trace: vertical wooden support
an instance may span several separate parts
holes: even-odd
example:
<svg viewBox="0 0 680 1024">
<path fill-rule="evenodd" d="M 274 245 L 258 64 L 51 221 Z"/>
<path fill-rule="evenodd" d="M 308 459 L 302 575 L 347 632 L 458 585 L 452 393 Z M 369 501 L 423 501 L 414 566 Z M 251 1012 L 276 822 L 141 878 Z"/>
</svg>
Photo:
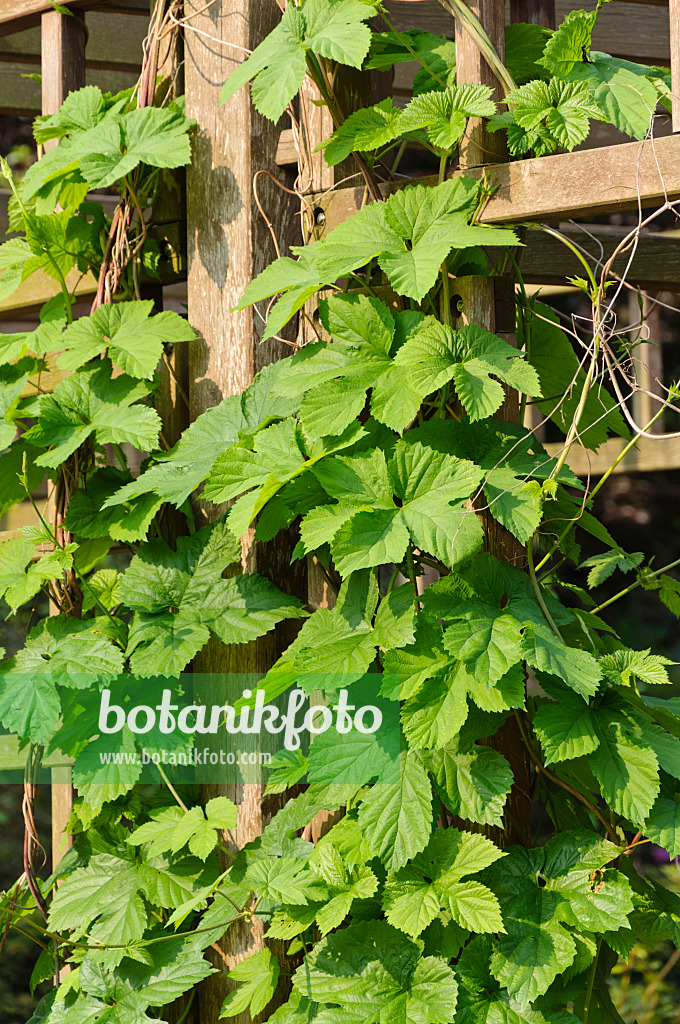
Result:
<svg viewBox="0 0 680 1024">
<path fill-rule="evenodd" d="M 85 46 L 86 36 L 84 24 L 78 17 L 61 13 L 55 10 L 42 15 L 41 22 L 42 84 L 42 114 L 53 114 L 58 110 L 69 92 L 81 88 L 85 85 Z M 56 140 L 52 140 L 52 144 L 56 146 Z"/>
<path fill-rule="evenodd" d="M 466 30 L 456 21 L 456 47 L 457 81 L 461 84 L 483 84 L 493 88 L 493 99 L 501 103 L 504 94 L 496 76 Z M 483 120 L 479 118 L 469 119 L 468 127 L 460 146 L 460 167 L 472 167 L 491 162 L 499 162 L 506 158 L 507 149 L 502 131 L 491 135 L 486 131 Z M 502 62 L 505 58 L 505 17 L 503 0 L 466 0 L 466 4 L 484 28 Z"/>
<path fill-rule="evenodd" d="M 673 129 L 675 133 L 680 132 L 680 0 L 669 0 L 670 35 L 671 45 L 672 104 L 672 111 Z"/>
<path fill-rule="evenodd" d="M 652 394 L 664 398 L 663 377 L 663 357 L 660 339 L 661 326 L 660 322 L 659 307 L 648 293 L 643 293 L 642 312 L 639 306 L 637 293 L 630 292 L 629 301 L 630 324 L 639 324 L 641 314 L 646 330 L 643 335 L 647 339 L 637 341 L 633 354 L 636 381 L 644 391 L 637 392 L 633 399 L 633 416 L 638 425 L 653 434 L 663 434 L 663 416 L 647 427 L 653 417 L 659 410 L 659 403 L 654 400 Z M 631 332 L 633 341 L 639 338 L 640 331 L 639 325 Z"/>
<path fill-rule="evenodd" d="M 490 836 L 501 845 L 521 844 L 530 846 L 531 776 L 529 759 L 515 720 L 510 718 L 491 742 L 509 761 L 514 777 L 514 784 L 506 806 L 503 830 L 493 829 Z M 471 277 L 456 280 L 455 287 L 460 299 L 461 321 L 476 324 L 509 340 L 514 340 L 514 283 L 512 278 Z M 485 84 L 493 87 L 495 100 L 501 100 L 503 94 L 496 77 L 468 33 L 456 22 L 457 78 L 460 83 Z M 461 166 L 466 167 L 501 161 L 506 153 L 499 133 L 489 135 L 481 118 L 469 121 L 465 142 L 461 146 Z M 523 566 L 525 559 L 524 548 L 485 510 L 480 510 L 486 533 L 485 548 L 501 560 Z M 467 5 L 480 21 L 500 58 L 504 60 L 504 0 L 467 0 Z M 517 422 L 519 418 L 519 400 L 516 392 L 509 391 L 497 417 L 510 422 Z"/>
<path fill-rule="evenodd" d="M 192 163 L 187 173 L 188 295 L 190 320 L 201 336 L 190 348 L 190 408 L 192 420 L 226 396 L 243 390 L 263 366 L 289 351 L 284 343 L 272 340 L 261 346 L 264 309 L 231 313 L 247 284 L 277 256 L 273 239 L 255 201 L 254 181 L 257 171 L 274 169 L 279 132 L 287 124 L 273 125 L 254 111 L 247 88 L 238 92 L 225 107 L 218 104 L 221 86 L 238 64 L 277 24 L 281 11 L 268 0 L 228 0 L 208 6 L 201 0 L 186 0 L 185 79 L 188 115 L 197 120 Z M 194 662 L 195 671 L 212 674 L 215 699 L 222 702 L 239 694 L 228 690 L 229 674 L 266 672 L 293 635 L 285 625 L 252 644 L 231 648 L 212 643 Z M 223 970 L 264 945 L 262 923 L 237 922 L 230 928 L 215 963 L 220 970 L 199 989 L 199 1019 L 207 1024 L 217 1021 L 229 986 Z M 205 798 L 224 793 L 239 804 L 238 826 L 226 837 L 234 849 L 257 837 L 280 804 L 278 798 L 263 800 L 264 786 L 255 781 L 247 785 L 217 785 L 204 787 Z M 293 544 L 285 538 L 265 545 L 255 545 L 250 534 L 243 541 L 243 566 L 263 573 L 285 590 L 305 598 L 305 566 L 290 561 Z M 297 199 L 281 190 L 263 173 L 256 179 L 257 196 L 268 217 L 282 251 L 300 239 Z M 213 519 L 220 510 L 197 503 L 195 511 L 199 520 Z M 247 1012 L 230 1019 L 236 1024 L 248 1024 L 251 1019 Z M 289 188 L 294 176 L 278 175 Z"/>
<path fill-rule="evenodd" d="M 510 0 L 510 19 L 512 23 L 521 22 L 542 26 L 547 28 L 554 29 L 556 25 L 555 0 Z"/>
<path fill-rule="evenodd" d="M 85 86 L 85 46 L 86 34 L 83 22 L 75 17 L 55 11 L 42 14 L 41 23 L 42 81 L 42 114 L 51 115 L 58 111 L 69 92 Z M 54 867 L 72 844 L 66 830 L 72 809 L 73 793 L 70 768 L 52 769 L 51 778 L 52 843 L 52 858 Z M 58 143 L 54 140 L 44 147 L 50 148 Z"/>
</svg>

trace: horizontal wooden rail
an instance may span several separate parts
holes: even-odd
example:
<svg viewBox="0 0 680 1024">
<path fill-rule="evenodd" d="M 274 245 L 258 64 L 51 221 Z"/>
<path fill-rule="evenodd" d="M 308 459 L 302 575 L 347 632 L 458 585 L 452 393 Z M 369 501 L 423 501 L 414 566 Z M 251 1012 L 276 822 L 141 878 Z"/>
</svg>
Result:
<svg viewBox="0 0 680 1024">
<path fill-rule="evenodd" d="M 55 10 L 49 0 L 0 0 L 0 36 L 16 33 L 39 25 L 42 14 Z M 76 13 L 97 7 L 113 13 L 127 13 L 145 16 L 148 20 L 150 8 L 148 0 L 114 0 L 110 3 L 105 0 L 60 0 L 61 4 Z"/>
<path fill-rule="evenodd" d="M 597 149 L 470 168 L 464 173 L 485 181 L 493 193 L 484 208 L 479 219 L 484 224 L 518 223 L 536 221 L 553 221 L 599 215 L 635 208 L 640 201 L 643 207 L 662 203 L 666 196 L 671 200 L 680 200 L 680 136 L 676 135 L 650 141 L 634 142 Z M 363 186 L 329 192 L 318 202 L 325 215 L 324 231 L 328 231 L 361 208 L 365 191 Z M 384 195 L 410 184 L 435 184 L 435 177 L 386 184 L 382 188 Z"/>
<path fill-rule="evenodd" d="M 659 439 L 640 438 L 635 447 L 628 452 L 614 470 L 615 473 L 635 473 L 680 470 L 680 439 L 672 438 L 667 440 Z M 627 442 L 618 438 L 612 438 L 599 447 L 598 452 L 590 452 L 580 447 L 574 446 L 569 453 L 568 463 L 573 472 L 580 477 L 593 476 L 602 476 L 620 454 Z M 561 442 L 545 444 L 545 449 L 553 456 L 558 456 L 564 447 Z"/>
<path fill-rule="evenodd" d="M 642 4 L 635 1 L 612 0 L 600 10 L 593 37 L 593 49 L 604 51 L 616 56 L 639 60 L 644 63 L 668 64 L 670 57 L 670 30 L 667 0 L 642 0 Z M 437 0 L 388 0 L 385 5 L 396 28 L 402 30 L 417 27 L 435 34 L 454 37 L 454 19 Z M 558 26 L 570 11 L 588 6 L 573 0 L 556 0 L 556 21 Z M 506 8 L 506 18 L 509 18 L 510 4 Z"/>
</svg>

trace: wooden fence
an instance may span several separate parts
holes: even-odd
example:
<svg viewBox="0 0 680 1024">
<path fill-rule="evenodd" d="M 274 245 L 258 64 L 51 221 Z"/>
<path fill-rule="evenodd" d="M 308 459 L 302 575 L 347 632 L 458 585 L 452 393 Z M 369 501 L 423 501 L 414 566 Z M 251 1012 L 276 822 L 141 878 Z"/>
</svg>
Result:
<svg viewBox="0 0 680 1024">
<path fill-rule="evenodd" d="M 597 146 L 569 154 L 467 167 L 466 173 L 485 176 L 497 188 L 480 218 L 486 223 L 545 221 L 560 223 L 561 230 L 597 255 L 601 246 L 606 258 L 626 233 L 622 226 L 589 222 L 587 218 L 634 208 L 640 199 L 647 206 L 680 194 L 680 129 L 680 0 L 613 0 L 601 11 L 594 44 L 617 56 L 673 67 L 673 117 L 659 124 L 654 143 L 626 142 L 614 129 L 597 133 Z M 0 0 L 0 112 L 19 115 L 53 114 L 69 91 L 90 82 L 111 91 L 129 87 L 137 78 L 149 16 L 149 0 L 61 0 L 79 19 L 55 11 L 47 0 Z M 201 146 L 213 147 L 206 161 L 190 171 L 188 229 L 179 206 L 153 227 L 163 255 L 163 283 L 179 285 L 189 276 L 188 297 L 195 311 L 192 320 L 209 343 L 226 324 L 226 314 L 236 296 L 227 294 L 235 279 L 214 272 L 241 223 L 228 204 L 228 145 L 215 127 L 230 113 L 218 110 L 219 85 L 235 65 L 232 55 L 216 57 L 197 32 L 187 32 L 187 111 L 201 120 Z M 307 203 L 324 213 L 323 232 L 346 218 L 363 200 L 363 188 L 339 188 L 339 172 L 329 171 L 311 151 L 331 131 L 325 113 L 314 106 L 313 92 L 305 86 L 300 101 L 304 108 L 310 193 Z M 672 232 L 643 231 L 627 279 L 644 289 L 680 292 L 680 239 Z M 559 243 L 540 232 L 529 232 L 523 267 L 526 280 L 536 286 L 557 284 L 580 268 Z M 191 26 L 230 46 L 229 39 L 253 41 L 248 35 L 235 37 L 228 22 L 235 13 L 254 23 L 255 2 L 221 2 L 208 13 L 203 3 L 186 0 L 184 13 L 194 19 Z M 391 0 L 387 5 L 397 28 L 417 27 L 454 37 L 454 21 L 435 0 L 407 3 Z M 0 306 L 5 330 L 27 321 L 53 292 L 53 282 L 37 274 Z M 680 468 L 679 443 L 643 440 L 618 467 L 623 472 Z M 258 167 L 269 150 L 281 174 L 290 173 L 299 158 L 291 129 L 270 129 L 258 121 Z M 53 848 L 57 860 L 70 807 L 69 764 L 57 756 L 49 763 L 53 784 Z M 511 0 L 507 11 L 514 21 L 527 20 L 549 25 L 581 4 L 558 0 L 555 9 L 550 0 Z M 247 254 L 232 250 L 231 262 L 246 281 L 261 265 L 253 239 L 265 234 L 246 187 Z M 612 439 L 594 456 L 575 453 L 570 463 L 578 473 L 600 473 L 622 449 L 622 442 Z M 386 88 L 384 76 L 365 76 L 363 102 L 370 102 L 371 89 L 391 93 L 403 103 L 410 85 L 408 65 L 400 68 Z M 14 737 L 0 738 L 0 762 L 7 768 L 21 761 Z M 214 402 L 214 394 L 190 388 L 193 415 Z M 209 204 L 222 204 L 224 239 L 211 236 L 215 212 Z M 499 18 L 503 0 L 476 0 L 476 7 Z M 96 281 L 86 278 L 77 283 L 76 294 L 84 300 L 94 295 Z M 223 362 L 221 390 L 240 384 Z M 0 193 L 0 231 L 6 226 L 7 193 Z M 21 509 L 6 526 L 11 533 L 24 524 Z M 247 357 L 249 374 L 260 358 L 254 349 Z M 278 224 L 285 215 L 292 224 L 297 211 L 277 212 Z M 22 76 L 41 70 L 42 84 Z M 213 358 L 204 375 L 218 377 Z M 191 244 L 191 268 L 186 261 L 187 233 Z M 586 232 L 568 222 L 585 219 Z M 613 267 L 623 272 L 623 261 Z"/>
</svg>

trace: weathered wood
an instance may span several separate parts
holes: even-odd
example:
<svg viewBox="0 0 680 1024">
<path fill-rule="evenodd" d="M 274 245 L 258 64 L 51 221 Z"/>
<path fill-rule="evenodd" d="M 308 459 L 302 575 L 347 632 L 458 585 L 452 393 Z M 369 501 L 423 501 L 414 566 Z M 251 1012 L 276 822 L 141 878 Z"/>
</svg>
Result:
<svg viewBox="0 0 680 1024">
<path fill-rule="evenodd" d="M 530 843 L 531 831 L 530 764 L 528 754 L 515 719 L 511 717 L 487 743 L 502 754 L 510 764 L 514 780 L 503 815 L 503 828 L 487 827 L 483 830 L 500 846 Z M 501 336 L 515 345 L 514 280 L 508 277 L 476 276 L 456 279 L 454 302 L 459 315 L 456 325 L 474 324 Z M 525 565 L 524 547 L 496 521 L 483 499 L 475 504 L 484 529 L 484 548 L 500 560 L 519 566 Z M 467 34 L 456 25 L 457 75 L 459 81 L 492 85 L 496 88 L 496 98 L 500 99 L 502 94 L 494 75 Z M 496 137 L 487 131 L 483 120 L 469 121 L 465 144 L 461 143 L 461 165 L 466 166 L 484 162 L 491 169 L 505 154 Z M 477 16 L 500 57 L 504 60 L 504 0 L 466 0 L 468 6 Z M 503 404 L 495 416 L 507 422 L 518 422 L 520 408 L 518 392 L 507 388 Z"/>
<path fill-rule="evenodd" d="M 604 148 L 470 168 L 461 173 L 484 180 L 494 191 L 478 218 L 483 225 L 530 221 L 551 221 L 599 215 L 635 208 L 639 200 L 646 205 L 680 198 L 680 142 L 676 135 L 649 142 L 635 142 Z M 336 191 L 320 200 L 325 216 L 325 231 L 329 230 L 362 207 L 364 188 L 350 188 Z M 385 195 L 410 183 L 402 182 L 381 186 Z M 418 184 L 436 184 L 435 177 L 418 178 Z"/>
<path fill-rule="evenodd" d="M 663 415 L 653 423 L 649 423 L 660 409 L 660 402 L 656 401 L 653 396 L 664 399 L 668 396 L 663 384 L 663 358 L 661 342 L 661 318 L 659 305 L 653 301 L 653 296 L 647 293 L 642 293 L 642 308 L 641 310 L 637 291 L 629 293 L 628 304 L 631 327 L 630 338 L 632 344 L 631 357 L 634 367 L 635 379 L 641 390 L 637 391 L 633 397 L 632 410 L 635 422 L 653 434 L 664 434 Z"/>
<path fill-rule="evenodd" d="M 41 112 L 41 83 L 22 76 L 36 74 L 37 69 L 35 64 L 0 62 L 0 113 L 27 116 L 33 116 Z M 133 87 L 137 79 L 139 73 L 119 70 L 101 70 L 91 67 L 86 69 L 85 84 L 98 86 L 102 91 L 115 93 Z"/>
<path fill-rule="evenodd" d="M 456 73 L 458 82 L 487 85 L 493 89 L 492 97 L 498 104 L 503 100 L 504 92 L 496 75 L 483 56 L 466 29 L 456 20 L 455 38 L 456 44 Z M 483 118 L 470 118 L 464 135 L 460 142 L 459 164 L 463 168 L 507 159 L 507 148 L 505 135 L 501 131 L 493 134 L 486 131 Z M 505 62 L 505 20 L 504 5 L 496 0 L 465 0 L 467 7 L 485 29 L 487 35 L 501 61 Z"/>
<path fill-rule="evenodd" d="M 553 30 L 556 26 L 555 0 L 510 0 L 510 19 L 511 23 L 521 22 L 539 25 Z"/>
<path fill-rule="evenodd" d="M 41 25 L 42 79 L 42 114 L 47 115 L 56 113 L 70 92 L 80 88 L 85 84 L 85 27 L 81 20 L 53 10 L 42 15 Z M 73 803 L 73 790 L 70 777 L 70 768 L 54 776 L 51 794 L 52 829 L 52 860 L 57 862 L 73 844 L 67 829 Z M 57 510 L 62 509 L 57 485 L 53 494 L 52 507 Z M 56 139 L 45 145 L 45 149 L 52 148 L 57 145 Z"/>
<path fill-rule="evenodd" d="M 624 457 L 614 470 L 615 473 L 642 473 L 664 471 L 677 471 L 680 467 L 680 438 L 652 439 L 643 437 L 638 440 L 635 446 Z M 619 438 L 612 438 L 600 446 L 596 453 L 574 445 L 570 450 L 568 463 L 573 472 L 580 477 L 595 477 L 602 476 L 621 453 L 627 442 Z M 544 445 L 551 456 L 558 456 L 563 447 L 563 442 L 552 442 Z"/>
<path fill-rule="evenodd" d="M 672 119 L 674 132 L 680 132 L 680 0 L 669 0 L 669 9 L 671 57 L 672 91 Z"/>
<path fill-rule="evenodd" d="M 50 0 L 0 0 L 0 36 L 22 31 L 40 24 L 41 16 L 47 12 L 52 12 L 54 8 Z M 148 18 L 148 0 L 61 0 L 61 4 L 80 15 L 83 11 L 96 7 L 107 10 L 107 12 L 139 15 Z"/>
<path fill-rule="evenodd" d="M 86 34 L 83 22 L 76 18 L 53 10 L 42 15 L 41 29 L 42 81 L 42 114 L 52 114 L 58 111 L 69 92 L 82 88 L 85 84 L 85 50 Z M 56 140 L 52 140 L 52 146 L 56 145 Z"/>
<path fill-rule="evenodd" d="M 670 59 L 670 32 L 667 0 L 659 4 L 628 2 L 621 0 L 612 0 L 600 10 L 593 36 L 593 49 L 605 51 L 615 56 L 668 66 Z M 392 21 L 399 30 L 404 30 L 415 26 L 434 33 L 451 37 L 453 33 L 452 16 L 435 0 L 388 0 L 386 5 Z M 556 19 L 558 26 L 569 11 L 583 8 L 583 4 L 570 0 L 556 0 Z M 511 13 L 508 6 L 507 17 L 509 21 Z"/>
<path fill-rule="evenodd" d="M 86 21 L 88 33 L 86 51 L 86 68 L 100 70 L 116 70 L 131 73 L 138 73 L 142 58 L 142 43 L 146 33 L 146 22 L 137 16 L 94 9 L 86 13 Z M 41 38 L 40 27 L 0 37 L 0 61 L 7 63 L 41 64 Z"/>
<path fill-rule="evenodd" d="M 189 268 L 188 295 L 190 320 L 202 338 L 190 347 L 190 402 L 192 419 L 227 395 L 242 391 L 261 367 L 286 353 L 287 345 L 275 340 L 261 346 L 262 323 L 252 307 L 239 313 L 230 312 L 250 280 L 276 256 L 272 237 L 256 206 L 252 183 L 257 170 L 272 170 L 280 129 L 264 119 L 252 108 L 248 89 L 241 90 L 223 107 L 218 106 L 221 86 L 244 55 L 239 47 L 252 50 L 279 21 L 278 7 L 266 0 L 225 0 L 219 5 L 205 6 L 202 0 L 189 0 L 184 7 L 192 26 L 211 37 L 188 30 L 185 39 L 185 70 L 187 114 L 197 119 L 193 160 L 187 174 Z M 285 626 L 260 640 L 234 649 L 213 643 L 195 661 L 195 670 L 214 674 L 215 698 L 222 702 L 239 691 L 237 673 L 263 673 L 293 635 Z M 263 945 L 263 923 L 238 921 L 231 927 L 222 945 L 223 955 L 216 960 L 221 970 L 205 982 L 199 990 L 200 1020 L 216 1021 L 229 986 L 223 970 Z M 239 804 L 238 826 L 226 836 L 233 849 L 255 838 L 280 804 L 279 798 L 263 799 L 264 787 L 260 781 L 242 785 L 217 785 L 205 787 L 204 797 L 225 793 Z M 305 596 L 305 572 L 299 561 L 291 568 L 292 541 L 256 546 L 248 534 L 244 541 L 244 566 L 261 571 L 285 590 Z M 265 174 L 257 179 L 257 193 L 282 249 L 299 238 L 296 198 L 280 190 Z M 221 511 L 198 503 L 195 510 L 199 518 L 212 518 Z M 244 1013 L 232 1019 L 237 1024 L 248 1024 L 251 1015 Z M 293 174 L 278 173 L 288 188 L 293 184 Z"/>
<path fill-rule="evenodd" d="M 629 267 L 630 251 L 616 259 L 612 268 L 615 274 L 626 274 L 627 281 L 644 289 L 657 288 L 673 288 L 680 284 L 680 238 L 665 233 L 645 232 L 640 235 L 635 253 Z M 565 278 L 581 275 L 583 270 L 579 260 L 561 241 L 539 230 L 529 230 L 526 235 L 526 246 L 521 253 L 521 272 L 526 283 L 539 284 L 564 284 Z M 591 257 L 589 261 L 594 270 L 608 260 L 618 246 L 629 234 L 631 228 L 608 225 L 586 224 L 582 227 L 570 223 L 556 225 L 560 233 Z M 499 250 L 490 250 L 492 259 Z"/>
</svg>

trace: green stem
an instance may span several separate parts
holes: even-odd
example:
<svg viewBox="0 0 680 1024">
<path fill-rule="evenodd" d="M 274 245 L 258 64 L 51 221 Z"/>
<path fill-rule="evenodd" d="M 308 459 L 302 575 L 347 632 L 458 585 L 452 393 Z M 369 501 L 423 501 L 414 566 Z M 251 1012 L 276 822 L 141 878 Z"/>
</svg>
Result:
<svg viewBox="0 0 680 1024">
<path fill-rule="evenodd" d="M 196 994 L 197 989 L 193 988 L 189 997 L 187 1005 L 185 1009 L 175 1024 L 184 1024 L 190 1012 L 194 1002 Z"/>
<path fill-rule="evenodd" d="M 537 580 L 533 559 L 533 537 L 527 545 L 527 560 L 530 579 L 539 604 L 551 628 L 557 637 L 564 643 L 563 637 L 558 629 L 546 604 L 539 584 Z"/>
<path fill-rule="evenodd" d="M 600 611 L 614 603 L 624 596 L 631 592 L 648 580 L 653 579 L 680 566 L 680 558 L 659 569 L 640 578 L 623 590 L 598 606 L 592 610 L 592 614 L 598 614 Z"/>
<path fill-rule="evenodd" d="M 157 764 L 156 766 L 164 782 L 178 805 L 185 813 L 189 814 L 189 809 L 182 800 L 168 778 L 160 764 Z"/>
<path fill-rule="evenodd" d="M 597 283 L 589 264 L 576 245 L 575 245 L 564 235 L 556 229 L 543 225 L 529 225 L 534 230 L 539 230 L 551 235 L 563 243 L 566 247 L 570 249 L 580 262 L 584 268 L 587 274 L 593 289 L 593 292 L 597 291 Z"/>
<path fill-rule="evenodd" d="M 584 1011 L 583 1020 L 584 1024 L 588 1024 L 589 1015 L 597 966 L 603 937 L 599 937 L 597 943 L 597 947 L 591 968 L 589 974 L 584 1005 Z"/>
<path fill-rule="evenodd" d="M 523 300 L 522 313 L 522 319 L 524 342 L 524 359 L 529 362 L 531 351 L 531 321 L 532 309 L 529 302 L 525 286 L 519 265 L 511 249 L 507 249 L 507 254 L 513 265 L 516 277 L 519 284 Z M 526 393 L 522 393 L 520 405 L 519 418 L 520 425 L 524 425 L 528 397 Z"/>
<path fill-rule="evenodd" d="M 516 84 L 495 49 L 488 35 L 476 17 L 469 9 L 463 0 L 439 0 L 442 4 L 466 29 L 498 79 L 506 95 L 517 88 Z"/>
</svg>

